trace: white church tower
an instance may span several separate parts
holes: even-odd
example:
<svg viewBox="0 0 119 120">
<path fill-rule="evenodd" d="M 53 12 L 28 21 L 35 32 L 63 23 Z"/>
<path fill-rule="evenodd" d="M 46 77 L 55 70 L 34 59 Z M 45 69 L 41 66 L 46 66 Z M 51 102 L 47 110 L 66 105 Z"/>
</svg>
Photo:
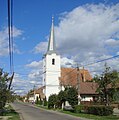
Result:
<svg viewBox="0 0 119 120">
<path fill-rule="evenodd" d="M 58 94 L 60 90 L 59 82 L 59 78 L 61 75 L 61 69 L 60 60 L 60 56 L 56 51 L 56 47 L 54 35 L 54 19 L 52 16 L 52 24 L 50 34 L 49 40 L 48 47 L 46 54 L 44 55 L 43 62 L 43 73 L 44 71 L 43 79 L 43 83 L 45 87 L 44 92 L 45 95 L 48 101 L 49 96 L 52 94 Z"/>
</svg>

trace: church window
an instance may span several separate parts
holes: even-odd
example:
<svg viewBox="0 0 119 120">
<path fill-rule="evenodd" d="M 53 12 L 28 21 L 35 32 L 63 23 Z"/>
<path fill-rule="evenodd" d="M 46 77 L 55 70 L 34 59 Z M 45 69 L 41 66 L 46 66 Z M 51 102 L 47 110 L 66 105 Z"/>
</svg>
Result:
<svg viewBox="0 0 119 120">
<path fill-rule="evenodd" d="M 52 65 L 55 65 L 55 59 L 53 57 L 52 61 Z"/>
</svg>

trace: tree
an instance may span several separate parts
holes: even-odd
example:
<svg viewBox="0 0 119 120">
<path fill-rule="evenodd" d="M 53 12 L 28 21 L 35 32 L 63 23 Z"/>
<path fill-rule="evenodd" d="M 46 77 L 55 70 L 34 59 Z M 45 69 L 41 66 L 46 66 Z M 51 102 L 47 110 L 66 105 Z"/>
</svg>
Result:
<svg viewBox="0 0 119 120">
<path fill-rule="evenodd" d="M 66 91 L 63 91 L 61 90 L 58 95 L 59 105 L 60 103 L 60 109 L 62 106 L 62 110 L 65 105 L 65 103 L 67 99 L 67 95 Z"/>
<path fill-rule="evenodd" d="M 40 98 L 39 104 L 42 105 L 43 103 L 43 102 L 40 95 L 39 96 L 39 100 Z"/>
<path fill-rule="evenodd" d="M 94 81 L 97 82 L 98 86 L 97 91 L 99 93 L 100 97 L 100 101 L 106 105 L 108 106 L 113 99 L 113 97 L 116 91 L 116 85 L 119 79 L 119 76 L 117 71 L 111 71 L 109 66 L 108 68 L 106 64 L 105 65 L 105 69 L 103 73 L 99 76 L 97 74 L 94 78 Z"/>
<path fill-rule="evenodd" d="M 47 106 L 47 101 L 46 96 L 43 100 L 44 104 L 42 105 Z"/>
<path fill-rule="evenodd" d="M 78 104 L 78 93 L 77 89 L 73 87 L 69 87 L 67 90 L 67 100 L 72 107 L 73 109 L 74 107 L 74 106 Z"/>
<path fill-rule="evenodd" d="M 39 104 L 39 99 L 37 95 L 36 99 L 35 104 Z"/>
<path fill-rule="evenodd" d="M 3 73 L 3 69 L 0 69 L 0 111 L 1 109 L 1 112 L 4 107 L 7 101 L 8 102 L 12 102 L 14 99 L 13 93 L 9 88 L 9 82 L 11 79 L 11 77 L 8 77 L 8 73 L 4 72 Z"/>
<path fill-rule="evenodd" d="M 56 108 L 57 106 L 58 101 L 57 96 L 56 94 L 53 94 L 49 96 L 48 103 L 48 108 Z"/>
</svg>

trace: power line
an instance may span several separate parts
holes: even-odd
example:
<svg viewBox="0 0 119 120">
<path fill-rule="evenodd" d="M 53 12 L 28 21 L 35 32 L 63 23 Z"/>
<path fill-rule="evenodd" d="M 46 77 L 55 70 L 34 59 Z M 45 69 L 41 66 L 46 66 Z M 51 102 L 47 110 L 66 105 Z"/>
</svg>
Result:
<svg viewBox="0 0 119 120">
<path fill-rule="evenodd" d="M 13 0 L 8 0 L 8 35 L 9 45 L 9 49 L 10 63 L 10 70 L 12 74 L 14 71 L 13 65 L 14 67 L 13 62 Z"/>
<path fill-rule="evenodd" d="M 99 60 L 98 60 L 95 62 L 94 62 L 87 64 L 83 65 L 85 68 L 85 66 L 89 66 L 94 64 L 102 62 L 115 58 L 119 57 L 119 55 L 116 55 L 105 59 Z"/>
<path fill-rule="evenodd" d="M 13 45 L 13 0 L 11 0 L 11 49 L 12 61 L 12 72 L 14 72 L 14 61 L 13 50 L 14 52 Z"/>
<path fill-rule="evenodd" d="M 95 62 L 94 62 L 80 66 L 80 67 L 84 67 L 92 65 L 98 63 L 106 61 L 112 59 L 119 57 L 119 55 L 116 55 L 105 59 L 99 60 L 98 60 Z M 75 70 L 77 69 L 75 68 L 63 76 L 64 78 L 66 76 Z"/>
<path fill-rule="evenodd" d="M 11 87 L 12 82 L 14 75 L 14 71 L 13 58 L 13 20 L 12 22 L 13 18 L 13 1 L 12 0 L 8 0 L 8 5 L 7 3 L 8 7 L 8 42 L 9 40 L 8 44 L 9 42 L 8 48 L 9 46 L 9 52 L 10 60 L 9 58 L 10 62 L 10 71 L 12 74 L 11 79 L 10 77 L 10 82 L 8 88 L 9 90 Z"/>
</svg>

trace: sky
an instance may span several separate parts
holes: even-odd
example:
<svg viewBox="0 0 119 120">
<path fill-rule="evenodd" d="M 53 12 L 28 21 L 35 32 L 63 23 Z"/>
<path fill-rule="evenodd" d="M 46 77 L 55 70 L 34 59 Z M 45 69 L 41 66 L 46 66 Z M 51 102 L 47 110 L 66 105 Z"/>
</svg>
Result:
<svg viewBox="0 0 119 120">
<path fill-rule="evenodd" d="M 41 86 L 42 82 L 42 75 L 41 77 L 42 69 L 42 57 L 45 53 L 47 49 L 47 45 L 50 31 L 52 15 L 54 17 L 55 33 L 55 38 L 57 49 L 61 56 L 61 63 L 62 67 L 76 67 L 77 62 L 81 66 L 83 66 L 89 70 L 92 75 L 100 73 L 104 68 L 104 62 L 99 63 L 88 66 L 85 65 L 117 55 L 119 55 L 119 4 L 118 0 L 34 0 L 13 0 L 13 13 L 14 47 L 14 70 L 15 74 L 12 86 L 16 93 L 21 94 L 27 94 L 28 90 L 33 89 L 34 85 L 37 87 Z M 7 17 L 7 0 L 0 0 L 0 68 L 9 73 L 10 73 L 9 56 L 8 52 L 8 48 Z M 119 70 L 119 57 L 106 61 L 109 66 L 113 69 Z"/>
</svg>

